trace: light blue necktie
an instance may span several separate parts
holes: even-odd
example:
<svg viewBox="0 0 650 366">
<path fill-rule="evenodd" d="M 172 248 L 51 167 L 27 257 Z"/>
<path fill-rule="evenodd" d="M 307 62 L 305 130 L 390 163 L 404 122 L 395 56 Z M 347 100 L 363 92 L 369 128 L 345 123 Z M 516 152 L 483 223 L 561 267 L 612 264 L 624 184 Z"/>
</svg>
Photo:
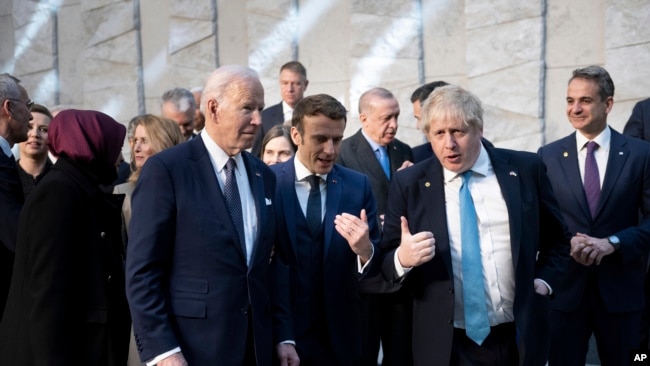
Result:
<svg viewBox="0 0 650 366">
<path fill-rule="evenodd" d="M 472 172 L 468 171 L 462 173 L 462 183 L 459 194 L 461 223 L 461 243 L 464 309 L 466 332 L 467 336 L 480 346 L 491 331 L 487 314 L 485 288 L 483 278 L 483 273 L 478 226 L 475 208 L 468 185 Z"/>
<path fill-rule="evenodd" d="M 377 150 L 379 153 L 379 161 L 382 168 L 388 179 L 392 178 L 391 177 L 390 170 L 390 164 L 386 148 L 385 146 L 380 146 Z"/>
</svg>

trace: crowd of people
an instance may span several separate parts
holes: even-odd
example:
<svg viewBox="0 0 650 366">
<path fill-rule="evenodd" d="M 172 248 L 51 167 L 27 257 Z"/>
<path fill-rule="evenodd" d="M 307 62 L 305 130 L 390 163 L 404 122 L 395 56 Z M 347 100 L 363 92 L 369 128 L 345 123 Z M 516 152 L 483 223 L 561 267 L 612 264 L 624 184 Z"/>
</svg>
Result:
<svg viewBox="0 0 650 366">
<path fill-rule="evenodd" d="M 349 112 L 341 102 L 326 94 L 307 95 L 307 71 L 300 62 L 290 61 L 279 70 L 281 102 L 265 109 L 264 89 L 255 70 L 234 64 L 217 68 L 198 89 L 172 88 L 162 94 L 160 113 L 135 116 L 126 126 L 100 111 L 49 108 L 33 102 L 19 80 L 10 74 L 0 74 L 0 365 L 140 365 L 377 366 L 380 349 L 382 366 L 467 365 L 584 365 L 592 335 L 603 365 L 628 365 L 632 350 L 648 349 L 650 322 L 650 99 L 637 103 L 622 134 L 610 127 L 606 119 L 614 104 L 614 83 L 604 67 L 590 66 L 573 70 L 566 92 L 567 116 L 575 132 L 539 148 L 537 154 L 499 148 L 483 137 L 483 106 L 469 90 L 439 80 L 417 88 L 411 96 L 412 112 L 428 142 L 412 147 L 396 138 L 401 109 L 393 92 L 378 86 L 363 92 L 358 103 L 360 130 L 343 139 Z M 126 138 L 131 160 L 125 163 L 120 152 Z M 20 160 L 12 154 L 18 144 Z"/>
</svg>

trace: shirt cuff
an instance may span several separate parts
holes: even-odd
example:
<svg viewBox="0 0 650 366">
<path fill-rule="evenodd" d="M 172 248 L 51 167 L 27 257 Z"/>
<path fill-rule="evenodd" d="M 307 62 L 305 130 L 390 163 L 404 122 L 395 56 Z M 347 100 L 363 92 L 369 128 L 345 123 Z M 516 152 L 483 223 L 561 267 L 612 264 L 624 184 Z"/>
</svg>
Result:
<svg viewBox="0 0 650 366">
<path fill-rule="evenodd" d="M 371 245 L 372 252 L 371 255 L 368 260 L 363 266 L 361 263 L 361 261 L 360 256 L 357 256 L 357 260 L 358 272 L 360 274 L 362 274 L 371 262 L 373 258 L 374 254 L 374 245 Z"/>
<path fill-rule="evenodd" d="M 549 293 L 548 296 L 552 295 L 553 293 L 553 291 L 551 287 L 547 282 L 542 279 L 539 279 L 538 277 L 538 281 L 539 280 L 549 289 Z"/>
<path fill-rule="evenodd" d="M 281 342 L 278 343 L 281 344 L 290 344 L 295 346 L 296 344 L 297 343 L 293 340 L 285 340 Z"/>
<path fill-rule="evenodd" d="M 146 362 L 146 366 L 154 366 L 159 362 L 168 357 L 176 353 L 180 353 L 181 351 L 180 347 L 177 347 L 173 349 L 162 354 L 161 354 L 150 361 Z"/>
<path fill-rule="evenodd" d="M 399 247 L 395 250 L 394 257 L 394 262 L 395 268 L 397 275 L 398 279 L 409 273 L 412 269 L 411 267 L 403 267 L 400 262 L 398 257 L 398 253 L 400 248 Z"/>
</svg>

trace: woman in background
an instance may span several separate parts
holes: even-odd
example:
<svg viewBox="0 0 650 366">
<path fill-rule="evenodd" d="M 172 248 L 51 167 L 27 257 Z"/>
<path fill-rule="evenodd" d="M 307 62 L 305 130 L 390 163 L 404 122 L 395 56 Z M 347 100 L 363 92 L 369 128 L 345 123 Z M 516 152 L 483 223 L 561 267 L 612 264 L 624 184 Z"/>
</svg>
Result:
<svg viewBox="0 0 650 366">
<path fill-rule="evenodd" d="M 49 169 L 52 165 L 48 157 L 48 135 L 49 125 L 53 117 L 49 110 L 45 106 L 38 104 L 34 104 L 31 109 L 31 113 L 33 118 L 29 123 L 29 130 L 27 136 L 27 140 L 19 144 L 20 158 L 17 162 L 19 174 L 23 189 L 25 200 L 33 189 L 36 184 Z"/>
<path fill-rule="evenodd" d="M 100 186 L 112 183 L 117 174 L 115 167 L 126 133 L 125 127 L 109 116 L 98 111 L 66 110 L 59 113 L 51 122 L 49 128 L 49 148 L 58 157 L 57 161 L 33 190 L 20 215 L 14 265 L 9 295 L 0 328 L 0 365 L 103 366 L 123 366 L 127 358 L 130 317 L 124 289 L 124 252 L 120 237 L 120 212 L 122 197 L 102 192 Z"/>
<path fill-rule="evenodd" d="M 265 136 L 262 142 L 261 156 L 260 157 L 267 165 L 271 165 L 289 160 L 295 154 L 296 148 L 291 138 L 289 126 L 281 125 L 276 125 L 269 130 Z"/>
<path fill-rule="evenodd" d="M 142 168 L 149 157 L 161 151 L 185 141 L 176 123 L 169 119 L 149 114 L 134 117 L 129 123 L 129 141 L 131 148 L 131 167 L 132 171 L 126 183 L 115 186 L 113 194 L 124 194 L 125 198 L 122 211 L 125 233 L 128 238 L 128 231 L 131 214 L 131 196 Z"/>
</svg>

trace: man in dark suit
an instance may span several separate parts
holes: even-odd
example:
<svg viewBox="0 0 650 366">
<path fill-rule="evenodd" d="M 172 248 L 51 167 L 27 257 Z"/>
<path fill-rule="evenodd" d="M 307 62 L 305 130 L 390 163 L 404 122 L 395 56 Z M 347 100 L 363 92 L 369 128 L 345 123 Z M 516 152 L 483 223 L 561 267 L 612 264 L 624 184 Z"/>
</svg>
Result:
<svg viewBox="0 0 650 366">
<path fill-rule="evenodd" d="M 571 241 L 571 261 L 567 272 L 557 290 L 556 298 L 552 305 L 550 365 L 571 365 L 584 364 L 592 332 L 596 338 L 600 360 L 605 365 L 625 365 L 629 363 L 629 351 L 638 348 L 641 334 L 641 315 L 645 305 L 643 287 L 650 244 L 650 144 L 621 135 L 607 125 L 607 116 L 613 106 L 614 85 L 606 70 L 597 65 L 575 70 L 567 86 L 567 117 L 577 132 L 540 148 L 539 153 L 547 166 L 549 178 L 570 231 L 574 236 Z M 639 211 L 644 218 L 639 224 Z"/>
<path fill-rule="evenodd" d="M 9 288 L 12 271 L 19 216 L 23 202 L 23 191 L 16 162 L 11 151 L 13 145 L 27 140 L 27 133 L 29 129 L 29 122 L 32 118 L 30 110 L 33 103 L 29 98 L 26 90 L 19 84 L 19 80 L 11 75 L 6 73 L 0 75 L 0 99 L 2 103 L 0 113 L 0 257 L 0 316 L 3 312 Z"/>
<path fill-rule="evenodd" d="M 262 143 L 264 137 L 273 126 L 281 124 L 287 121 L 291 121 L 293 110 L 298 102 L 302 99 L 309 83 L 305 67 L 299 61 L 291 61 L 286 63 L 281 67 L 279 77 L 280 90 L 282 101 L 275 105 L 269 107 L 262 112 L 262 123 L 254 140 L 251 152 L 254 156 L 259 157 L 261 153 Z"/>
<path fill-rule="evenodd" d="M 563 222 L 542 162 L 535 154 L 482 146 L 483 112 L 480 101 L 472 94 L 455 85 L 437 88 L 422 107 L 422 119 L 436 158 L 396 173 L 391 185 L 382 241 L 382 274 L 398 287 L 407 276 L 414 290 L 413 324 L 413 360 L 415 365 L 519 365 L 544 365 L 546 360 L 548 295 L 553 294 L 565 270 L 569 252 L 569 234 Z"/>
<path fill-rule="evenodd" d="M 391 92 L 383 88 L 373 88 L 363 93 L 359 100 L 359 117 L 362 126 L 359 131 L 342 142 L 341 151 L 337 161 L 341 165 L 365 174 L 369 179 L 377 204 L 378 220 L 382 221 L 385 212 L 389 185 L 391 177 L 396 171 L 412 165 L 413 157 L 410 147 L 396 138 L 400 108 L 397 100 Z M 383 346 L 383 365 L 409 365 L 404 356 L 410 353 L 410 313 L 411 301 L 406 290 L 393 294 L 370 295 L 366 298 L 369 316 L 368 323 L 369 333 L 366 337 L 367 341 L 367 364 L 376 363 L 380 340 Z M 380 161 L 384 158 L 385 167 Z"/>
<path fill-rule="evenodd" d="M 201 103 L 206 120 L 205 129 L 197 138 L 151 157 L 143 169 L 132 197 L 131 229 L 126 261 L 127 291 L 137 346 L 142 360 L 149 364 L 166 365 L 271 365 L 273 348 L 271 317 L 269 265 L 275 240 L 275 216 L 273 208 L 275 176 L 263 162 L 243 150 L 249 148 L 261 121 L 261 113 L 264 103 L 264 90 L 254 70 L 232 65 L 218 68 L 206 82 Z M 285 344 L 277 348 L 289 357 L 296 354 L 292 345 Z"/>
<path fill-rule="evenodd" d="M 641 139 L 650 143 L 650 98 L 636 103 L 623 131 L 624 135 Z M 650 348 L 650 271 L 648 271 L 646 275 L 644 292 L 645 290 L 645 297 L 646 307 L 643 314 L 641 328 L 642 326 L 642 335 L 640 343 L 640 348 Z"/>
<path fill-rule="evenodd" d="M 195 101 L 194 95 L 187 89 L 177 87 L 166 91 L 163 93 L 161 106 L 161 116 L 172 120 L 177 123 L 186 141 L 193 139 L 196 135 L 194 133 L 194 123 L 196 116 L 196 111 L 198 107 Z"/>
<path fill-rule="evenodd" d="M 650 141 L 650 98 L 637 102 L 634 107 L 632 113 L 625 126 L 623 132 L 624 135 L 638 138 L 646 141 Z"/>
<path fill-rule="evenodd" d="M 289 273 L 290 283 L 279 283 L 274 292 L 289 291 L 283 296 L 291 298 L 291 327 L 283 331 L 284 339 L 294 339 L 302 365 L 359 365 L 362 355 L 362 309 L 359 296 L 360 280 L 368 273 L 371 259 L 380 238 L 380 232 L 376 219 L 376 206 L 368 179 L 363 175 L 335 164 L 346 123 L 346 111 L 342 104 L 330 96 L 322 94 L 307 97 L 297 104 L 292 121 L 291 136 L 298 148 L 295 157 L 284 163 L 272 165 L 272 169 L 277 175 L 277 193 L 275 201 L 279 232 L 278 247 L 282 260 L 274 263 Z M 312 207 L 316 215 L 312 221 L 310 214 Z"/>
<path fill-rule="evenodd" d="M 417 129 L 422 131 L 421 110 L 421 106 L 429 95 L 438 87 L 448 85 L 448 83 L 441 81 L 434 81 L 418 87 L 412 94 L 410 100 L 412 104 L 414 117 L 417 122 Z M 427 141 L 424 143 L 412 148 L 414 164 L 434 156 L 432 148 L 430 143 Z"/>
</svg>

